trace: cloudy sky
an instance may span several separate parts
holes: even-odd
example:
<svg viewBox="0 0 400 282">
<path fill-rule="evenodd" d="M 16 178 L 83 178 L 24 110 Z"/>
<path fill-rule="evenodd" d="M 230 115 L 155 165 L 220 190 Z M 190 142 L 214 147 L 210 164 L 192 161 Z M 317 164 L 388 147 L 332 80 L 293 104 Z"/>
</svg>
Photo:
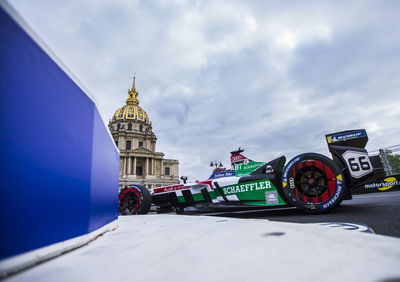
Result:
<svg viewBox="0 0 400 282">
<path fill-rule="evenodd" d="M 140 104 L 148 113 L 158 138 L 157 150 L 166 153 L 166 158 L 179 159 L 181 175 L 188 175 L 190 180 L 203 179 L 210 174 L 209 162 L 216 159 L 228 165 L 230 151 L 240 146 L 246 149 L 245 154 L 257 161 L 266 161 L 284 154 L 289 158 L 301 153 L 310 151 L 328 154 L 324 134 L 347 129 L 366 128 L 370 139 L 366 149 L 372 150 L 400 143 L 400 1 L 222 1 L 146 0 L 141 1 L 117 0 L 102 1 L 98 0 L 8 0 L 23 18 L 91 92 L 106 123 L 116 109 L 124 104 L 134 73 L 136 73 Z"/>
</svg>

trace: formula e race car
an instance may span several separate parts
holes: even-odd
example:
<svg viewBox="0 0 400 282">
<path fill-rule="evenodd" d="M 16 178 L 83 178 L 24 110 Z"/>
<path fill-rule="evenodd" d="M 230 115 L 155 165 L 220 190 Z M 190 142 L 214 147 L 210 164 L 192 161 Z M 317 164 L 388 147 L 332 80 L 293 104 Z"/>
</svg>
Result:
<svg viewBox="0 0 400 282">
<path fill-rule="evenodd" d="M 306 153 L 298 155 L 286 163 L 286 158 L 283 156 L 268 162 L 256 162 L 244 156 L 242 149 L 231 152 L 231 169 L 216 169 L 207 180 L 155 188 L 149 191 L 141 185 L 132 185 L 121 190 L 119 194 L 119 214 L 144 214 L 148 212 L 152 204 L 162 207 L 168 207 L 181 214 L 185 207 L 197 205 L 241 207 L 246 206 L 270 207 L 283 206 L 294 206 L 307 213 L 313 214 L 326 212 L 336 207 L 345 199 L 352 199 L 351 190 L 374 178 L 385 177 L 379 161 L 370 157 L 365 149 L 368 139 L 365 129 L 343 131 L 326 135 L 326 140 L 333 159 L 317 153 Z"/>
</svg>

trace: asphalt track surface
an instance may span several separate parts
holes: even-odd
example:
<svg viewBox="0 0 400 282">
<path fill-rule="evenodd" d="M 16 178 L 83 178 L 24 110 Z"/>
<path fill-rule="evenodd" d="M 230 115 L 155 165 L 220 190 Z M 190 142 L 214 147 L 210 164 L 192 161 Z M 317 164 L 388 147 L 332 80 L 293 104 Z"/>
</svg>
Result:
<svg viewBox="0 0 400 282">
<path fill-rule="evenodd" d="M 400 237 L 400 191 L 392 191 L 394 192 L 364 194 L 360 195 L 354 195 L 352 200 L 343 201 L 339 207 L 328 213 L 316 215 L 307 215 L 294 208 L 268 209 L 262 209 L 246 211 L 239 211 L 204 213 L 200 215 L 206 215 L 239 218 L 254 218 L 267 219 L 273 221 L 300 223 L 342 222 L 349 223 L 366 224 L 378 234 L 396 237 Z"/>
</svg>

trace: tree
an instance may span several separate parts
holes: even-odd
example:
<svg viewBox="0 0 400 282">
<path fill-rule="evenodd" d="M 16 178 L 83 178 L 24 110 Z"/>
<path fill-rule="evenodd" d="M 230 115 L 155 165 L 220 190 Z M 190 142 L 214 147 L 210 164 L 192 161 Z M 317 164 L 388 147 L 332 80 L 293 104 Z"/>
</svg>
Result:
<svg viewBox="0 0 400 282">
<path fill-rule="evenodd" d="M 388 165 L 390 165 L 391 171 L 392 174 L 396 174 L 400 173 L 400 154 L 397 154 L 393 153 L 393 151 L 389 149 L 382 149 L 384 150 L 380 150 L 380 155 L 381 161 L 384 167 L 385 167 L 385 160 L 386 160 Z M 386 173 L 390 173 L 386 170 L 385 168 Z"/>
<path fill-rule="evenodd" d="M 392 169 L 392 172 L 395 174 L 400 173 L 400 154 L 393 154 L 391 151 L 387 156 L 388 161 Z"/>
</svg>

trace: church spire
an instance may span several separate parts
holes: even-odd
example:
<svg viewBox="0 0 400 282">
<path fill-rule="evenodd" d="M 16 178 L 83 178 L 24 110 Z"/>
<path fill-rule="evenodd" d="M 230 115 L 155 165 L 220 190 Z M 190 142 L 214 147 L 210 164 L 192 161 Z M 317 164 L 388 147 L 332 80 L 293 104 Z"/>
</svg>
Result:
<svg viewBox="0 0 400 282">
<path fill-rule="evenodd" d="M 135 79 L 135 75 L 133 78 L 133 82 L 132 87 L 129 91 L 128 89 L 128 97 L 126 101 L 126 104 L 129 105 L 138 105 L 139 103 L 138 97 L 139 93 L 136 90 Z"/>
<path fill-rule="evenodd" d="M 133 82 L 132 86 L 131 91 L 135 91 L 136 92 L 135 78 L 135 75 L 133 78 Z"/>
</svg>

